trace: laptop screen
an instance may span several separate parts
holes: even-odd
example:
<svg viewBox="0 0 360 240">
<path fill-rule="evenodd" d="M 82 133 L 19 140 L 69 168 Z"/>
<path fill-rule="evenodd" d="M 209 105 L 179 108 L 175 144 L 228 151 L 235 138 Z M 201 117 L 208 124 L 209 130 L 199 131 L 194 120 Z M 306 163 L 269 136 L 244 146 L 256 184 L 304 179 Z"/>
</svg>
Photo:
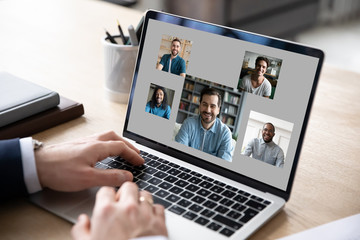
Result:
<svg viewBox="0 0 360 240">
<path fill-rule="evenodd" d="M 144 25 L 124 129 L 124 136 L 131 138 L 197 165 L 209 166 L 215 173 L 218 169 L 222 174 L 237 175 L 262 183 L 282 191 L 290 191 L 310 110 L 324 54 L 319 50 L 276 39 L 153 11 L 149 11 L 146 15 Z"/>
</svg>

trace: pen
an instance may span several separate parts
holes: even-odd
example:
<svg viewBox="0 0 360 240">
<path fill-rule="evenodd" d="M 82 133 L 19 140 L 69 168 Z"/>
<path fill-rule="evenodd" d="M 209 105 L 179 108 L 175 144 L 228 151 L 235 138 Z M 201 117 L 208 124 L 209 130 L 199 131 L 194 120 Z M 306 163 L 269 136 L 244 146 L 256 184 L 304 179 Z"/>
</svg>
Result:
<svg viewBox="0 0 360 240">
<path fill-rule="evenodd" d="M 138 46 L 138 40 L 133 26 L 131 25 L 129 25 L 128 29 L 130 41 L 131 41 L 131 45 L 134 46 Z"/>
<path fill-rule="evenodd" d="M 136 27 L 136 29 L 135 29 L 138 41 L 140 41 L 141 37 L 142 30 L 144 21 L 144 16 L 143 15 L 141 19 L 140 20 L 140 21 Z"/>
<path fill-rule="evenodd" d="M 123 32 L 118 20 L 117 21 L 118 27 L 120 34 L 122 40 L 124 45 L 126 44 L 126 40 Z"/>
<path fill-rule="evenodd" d="M 107 36 L 107 37 L 111 43 L 117 44 L 117 43 L 114 39 L 109 33 L 106 29 L 104 29 Z"/>
</svg>

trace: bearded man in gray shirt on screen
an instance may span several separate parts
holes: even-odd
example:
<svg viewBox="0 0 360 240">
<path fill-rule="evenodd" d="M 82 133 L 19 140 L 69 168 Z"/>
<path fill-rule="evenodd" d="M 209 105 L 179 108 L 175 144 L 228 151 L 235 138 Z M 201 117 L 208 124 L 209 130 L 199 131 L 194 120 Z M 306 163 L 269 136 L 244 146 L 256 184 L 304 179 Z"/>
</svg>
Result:
<svg viewBox="0 0 360 240">
<path fill-rule="evenodd" d="M 262 138 L 255 138 L 250 141 L 247 145 L 241 155 L 250 156 L 256 159 L 278 167 L 283 168 L 284 162 L 284 154 L 282 149 L 276 144 L 272 140 L 275 135 L 275 126 L 271 123 L 265 123 L 262 130 Z"/>
</svg>

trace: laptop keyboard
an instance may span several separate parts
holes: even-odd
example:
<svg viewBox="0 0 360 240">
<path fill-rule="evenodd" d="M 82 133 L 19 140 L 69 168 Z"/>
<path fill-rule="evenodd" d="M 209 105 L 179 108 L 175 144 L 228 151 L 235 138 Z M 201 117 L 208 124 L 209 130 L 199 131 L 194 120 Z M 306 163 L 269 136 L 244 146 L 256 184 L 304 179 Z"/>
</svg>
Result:
<svg viewBox="0 0 360 240">
<path fill-rule="evenodd" d="M 139 154 L 145 159 L 145 164 L 141 166 L 135 167 L 128 163 L 120 157 L 109 157 L 96 164 L 95 168 L 105 169 L 114 168 L 127 170 L 133 173 L 135 183 L 142 189 L 151 192 L 155 203 L 163 205 L 167 210 L 219 233 L 229 237 L 255 216 L 269 205 L 270 201 L 266 200 L 234 187 L 223 183 L 199 173 L 173 163 L 143 151 Z"/>
</svg>

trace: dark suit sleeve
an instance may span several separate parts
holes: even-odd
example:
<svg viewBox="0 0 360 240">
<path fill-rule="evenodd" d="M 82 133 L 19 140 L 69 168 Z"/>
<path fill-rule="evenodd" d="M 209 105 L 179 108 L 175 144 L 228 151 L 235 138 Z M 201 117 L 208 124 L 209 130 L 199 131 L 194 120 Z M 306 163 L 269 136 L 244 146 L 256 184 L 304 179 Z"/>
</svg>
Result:
<svg viewBox="0 0 360 240">
<path fill-rule="evenodd" d="M 27 195 L 27 192 L 24 180 L 22 161 L 21 155 L 21 151 L 19 139 L 13 139 L 9 140 L 0 140 L 0 167 L 1 171 L 0 178 L 0 187 L 1 185 L 0 194 L 0 199 L 10 198 L 16 196 L 23 196 Z"/>
</svg>

